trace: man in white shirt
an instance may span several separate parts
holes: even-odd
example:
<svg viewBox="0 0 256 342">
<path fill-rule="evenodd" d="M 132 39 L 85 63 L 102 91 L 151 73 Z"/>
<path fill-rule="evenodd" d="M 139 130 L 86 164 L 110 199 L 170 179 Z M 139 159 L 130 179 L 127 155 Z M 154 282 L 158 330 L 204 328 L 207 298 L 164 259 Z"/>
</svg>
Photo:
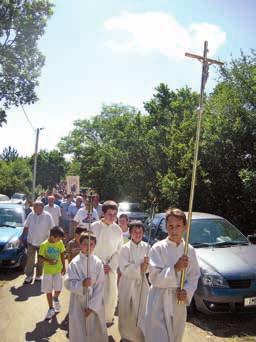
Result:
<svg viewBox="0 0 256 342">
<path fill-rule="evenodd" d="M 97 212 L 95 208 L 93 208 L 93 210 L 91 218 L 90 217 L 88 211 L 88 207 L 89 203 L 87 198 L 85 201 L 85 206 L 79 209 L 73 219 L 74 225 L 74 229 L 78 226 L 82 228 L 87 229 L 89 228 L 89 223 L 91 219 L 91 222 L 92 223 L 99 220 L 99 217 Z"/>
<path fill-rule="evenodd" d="M 34 267 L 36 253 L 38 253 L 40 245 L 43 242 L 49 237 L 50 230 L 53 228 L 54 224 L 52 217 L 49 213 L 44 211 L 44 204 L 40 201 L 36 201 L 33 207 L 34 211 L 29 214 L 25 222 L 24 227 L 23 233 L 21 239 L 25 241 L 25 237 L 27 234 L 27 263 L 25 269 L 25 273 L 26 277 L 24 283 L 31 283 L 33 279 Z M 38 261 L 37 263 L 36 276 L 35 280 L 41 280 L 42 270 L 42 264 Z"/>
<path fill-rule="evenodd" d="M 52 196 L 48 196 L 48 203 L 44 208 L 44 210 L 51 214 L 55 226 L 59 226 L 59 223 L 61 215 L 61 210 L 59 206 L 55 204 L 54 205 L 55 197 L 51 195 Z"/>
<path fill-rule="evenodd" d="M 94 194 L 93 199 L 93 205 L 97 212 L 100 220 L 101 217 L 102 219 L 103 214 L 102 209 L 102 204 L 100 203 L 100 199 L 99 194 L 95 193 L 97 194 Z"/>
<path fill-rule="evenodd" d="M 104 295 L 105 313 L 106 321 L 108 326 L 112 324 L 114 319 L 114 314 L 117 303 L 117 271 L 119 255 L 120 249 L 123 244 L 123 240 L 122 231 L 118 225 L 115 222 L 117 214 L 117 204 L 112 201 L 106 201 L 103 205 L 102 210 L 105 217 L 101 220 L 94 222 L 91 227 L 92 232 L 96 235 L 97 241 L 96 248 L 95 246 L 94 254 L 100 258 L 104 265 L 105 278 L 104 291 Z"/>
</svg>

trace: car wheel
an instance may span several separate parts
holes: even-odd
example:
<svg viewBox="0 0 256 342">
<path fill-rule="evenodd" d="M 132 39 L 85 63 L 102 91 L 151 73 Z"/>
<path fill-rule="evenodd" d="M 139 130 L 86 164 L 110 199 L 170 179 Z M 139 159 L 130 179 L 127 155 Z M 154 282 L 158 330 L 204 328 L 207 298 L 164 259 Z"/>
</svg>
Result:
<svg viewBox="0 0 256 342">
<path fill-rule="evenodd" d="M 190 304 L 187 308 L 187 311 L 189 315 L 195 314 L 197 311 L 197 310 L 194 298 L 193 298 Z"/>
</svg>

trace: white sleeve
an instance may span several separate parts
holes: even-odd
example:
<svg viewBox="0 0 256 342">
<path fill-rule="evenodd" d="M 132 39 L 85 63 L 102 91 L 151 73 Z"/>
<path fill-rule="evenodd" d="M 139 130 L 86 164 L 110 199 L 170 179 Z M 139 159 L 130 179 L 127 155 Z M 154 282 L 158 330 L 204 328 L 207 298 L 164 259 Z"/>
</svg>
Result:
<svg viewBox="0 0 256 342">
<path fill-rule="evenodd" d="M 93 216 L 92 214 L 94 221 L 98 221 L 99 219 L 98 213 L 96 209 L 94 207 L 93 210 Z"/>
<path fill-rule="evenodd" d="M 163 288 L 173 287 L 177 287 L 178 282 L 177 279 L 177 275 L 174 269 L 174 261 L 170 260 L 170 266 L 166 267 L 163 262 L 161 258 L 161 252 L 160 248 L 154 248 L 154 246 L 151 250 L 150 256 L 149 269 L 149 278 L 152 285 L 156 287 Z"/>
<path fill-rule="evenodd" d="M 136 263 L 130 263 L 130 255 L 128 246 L 122 246 L 119 257 L 119 266 L 121 273 L 129 278 L 139 280 L 141 279 L 141 272 L 140 263 L 134 264 Z"/>
<path fill-rule="evenodd" d="M 64 281 L 64 284 L 67 289 L 68 290 L 72 293 L 74 294 L 83 296 L 83 281 L 80 277 L 76 269 L 76 268 L 75 264 L 71 261 L 71 263 L 69 264 L 66 277 Z"/>
<path fill-rule="evenodd" d="M 105 277 L 103 265 L 104 264 L 101 263 L 97 264 L 97 268 L 98 276 L 97 276 L 95 284 L 92 285 L 92 296 L 89 300 L 89 308 L 98 313 L 102 310 L 103 297 L 104 289 L 104 283 Z"/>
<path fill-rule="evenodd" d="M 61 209 L 58 205 L 58 216 L 61 217 L 62 216 Z"/>
<path fill-rule="evenodd" d="M 49 223 L 49 230 L 51 230 L 55 225 L 52 215 L 49 213 L 48 217 Z"/>
<path fill-rule="evenodd" d="M 115 272 L 117 269 L 119 262 L 119 255 L 121 248 L 123 244 L 123 238 L 121 234 L 120 239 L 116 252 L 111 256 L 111 257 L 108 264 L 109 264 L 109 265 L 111 269 L 111 270 Z"/>
<path fill-rule="evenodd" d="M 76 223 L 80 223 L 82 219 L 81 217 L 82 215 L 81 216 L 81 211 L 80 210 L 82 209 L 79 209 L 73 219 L 73 221 L 78 222 Z"/>
<path fill-rule="evenodd" d="M 31 212 L 27 217 L 24 223 L 24 227 L 29 227 L 29 226 L 31 222 L 31 220 L 33 213 Z"/>
<path fill-rule="evenodd" d="M 189 263 L 188 267 L 186 271 L 186 276 L 185 280 L 184 289 L 186 290 L 188 298 L 188 304 L 190 303 L 193 297 L 193 296 L 198 284 L 198 280 L 200 276 L 200 269 L 196 255 L 195 250 L 191 248 L 189 255 Z"/>
</svg>

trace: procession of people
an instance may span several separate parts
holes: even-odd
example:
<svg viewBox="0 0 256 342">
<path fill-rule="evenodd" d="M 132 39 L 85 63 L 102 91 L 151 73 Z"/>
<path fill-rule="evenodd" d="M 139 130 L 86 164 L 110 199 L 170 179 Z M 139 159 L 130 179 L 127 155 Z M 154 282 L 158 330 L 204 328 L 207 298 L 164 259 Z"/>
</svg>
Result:
<svg viewBox="0 0 256 342">
<path fill-rule="evenodd" d="M 49 308 L 44 319 L 51 320 L 61 309 L 59 298 L 63 284 L 70 293 L 69 318 L 69 341 L 74 342 L 101 342 L 108 341 L 107 328 L 113 324 L 115 312 L 118 314 L 118 326 L 122 342 L 181 342 L 185 327 L 186 317 L 186 306 L 190 304 L 200 275 L 197 259 L 193 247 L 189 246 L 188 255 L 184 255 L 184 244 L 183 235 L 187 227 L 186 216 L 182 210 L 175 208 L 166 210 L 166 227 L 169 237 L 151 246 L 143 240 L 145 227 L 141 221 L 128 221 L 128 217 L 124 214 L 117 219 L 118 204 L 111 200 L 107 200 L 101 206 L 98 194 L 91 196 L 78 196 L 74 199 L 72 194 L 66 195 L 66 200 L 62 201 L 51 193 L 48 197 L 42 196 L 34 202 L 32 211 L 27 217 L 22 238 L 27 244 L 28 253 L 24 284 L 41 280 L 41 291 L 45 293 Z M 186 274 L 184 287 L 180 288 L 180 276 L 184 269 Z M 34 266 L 37 254 L 37 272 L 34 280 Z"/>
</svg>

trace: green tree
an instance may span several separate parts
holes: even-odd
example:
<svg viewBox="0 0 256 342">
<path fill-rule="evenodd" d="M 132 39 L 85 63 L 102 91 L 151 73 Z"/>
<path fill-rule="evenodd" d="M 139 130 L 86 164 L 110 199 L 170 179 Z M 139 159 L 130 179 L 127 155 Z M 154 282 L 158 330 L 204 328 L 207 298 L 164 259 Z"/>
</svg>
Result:
<svg viewBox="0 0 256 342">
<path fill-rule="evenodd" d="M 6 110 L 13 105 L 18 106 L 24 104 L 29 104 L 34 103 L 37 99 L 35 88 L 38 84 L 38 79 L 41 69 L 44 64 L 44 57 L 38 49 L 37 44 L 38 39 L 43 35 L 46 25 L 47 19 L 51 16 L 53 5 L 47 0 L 38 0 L 34 1 L 28 0 L 2 0 L 0 6 L 0 127 L 6 120 Z"/>
<path fill-rule="evenodd" d="M 18 192 L 24 193 L 28 195 L 31 193 L 32 181 L 32 175 L 29 163 L 27 159 L 23 158 L 18 158 L 14 160 L 9 162 L 0 160 L 0 172 L 1 176 L 0 179 L 0 193 L 7 194 L 5 195 L 11 196 L 13 193 Z"/>
<path fill-rule="evenodd" d="M 200 184 L 197 193 L 197 205 L 200 209 L 215 212 L 227 217 L 241 228 L 245 233 L 255 228 L 254 221 L 254 210 L 256 203 L 256 197 L 254 189 L 255 181 L 256 157 L 256 54 L 252 51 L 250 55 L 246 56 L 242 53 L 240 58 L 234 59 L 221 71 L 219 83 L 214 90 L 207 105 L 203 125 L 203 133 L 201 151 L 201 165 L 205 173 L 205 182 Z"/>
<path fill-rule="evenodd" d="M 66 174 L 67 164 L 64 157 L 62 153 L 57 150 L 53 150 L 48 152 L 43 150 L 38 153 L 37 166 L 37 172 L 36 183 L 41 185 L 45 189 L 49 188 L 51 189 L 64 178 Z M 34 156 L 30 158 L 31 169 L 32 169 L 34 160 Z"/>
<path fill-rule="evenodd" d="M 74 122 L 74 130 L 66 137 L 62 139 L 59 145 L 62 152 L 73 155 L 73 161 L 71 164 L 72 171 L 79 172 L 81 183 L 87 186 L 95 188 L 100 192 L 102 198 L 112 198 L 117 199 L 122 196 L 122 190 L 124 186 L 124 178 L 127 173 L 124 169 L 127 167 L 126 156 L 123 152 L 122 146 L 127 145 L 125 139 L 129 134 L 125 131 L 137 113 L 134 108 L 127 106 L 117 105 L 111 106 L 103 106 L 102 112 L 91 120 L 78 120 Z M 130 130 L 129 135 L 134 134 Z"/>
<path fill-rule="evenodd" d="M 4 160 L 4 161 L 8 162 L 16 160 L 19 156 L 18 151 L 14 148 L 11 147 L 11 146 L 7 146 L 9 147 L 4 148 L 2 153 L 0 155 L 0 159 Z"/>
<path fill-rule="evenodd" d="M 145 104 L 146 114 L 142 114 L 131 107 L 121 105 L 103 106 L 101 114 L 89 120 L 77 120 L 74 124 L 75 128 L 68 137 L 63 138 L 59 145 L 62 151 L 73 155 L 73 163 L 81 177 L 81 182 L 97 189 L 103 198 L 112 198 L 120 200 L 146 201 L 156 195 L 163 206 L 171 198 L 174 203 L 180 201 L 181 195 L 177 196 L 177 181 L 172 177 L 179 168 L 178 178 L 186 177 L 187 170 L 183 170 L 186 159 L 175 170 L 174 163 L 168 163 L 175 154 L 178 162 L 180 152 L 185 151 L 188 143 L 191 139 L 189 131 L 185 133 L 185 127 L 194 130 L 194 125 L 187 119 L 194 115 L 191 109 L 196 107 L 198 96 L 187 88 L 172 93 L 166 85 L 162 84 L 157 89 L 153 99 Z M 170 190 L 168 177 L 171 177 L 176 192 Z M 181 132 L 179 129 L 182 124 Z"/>
</svg>

